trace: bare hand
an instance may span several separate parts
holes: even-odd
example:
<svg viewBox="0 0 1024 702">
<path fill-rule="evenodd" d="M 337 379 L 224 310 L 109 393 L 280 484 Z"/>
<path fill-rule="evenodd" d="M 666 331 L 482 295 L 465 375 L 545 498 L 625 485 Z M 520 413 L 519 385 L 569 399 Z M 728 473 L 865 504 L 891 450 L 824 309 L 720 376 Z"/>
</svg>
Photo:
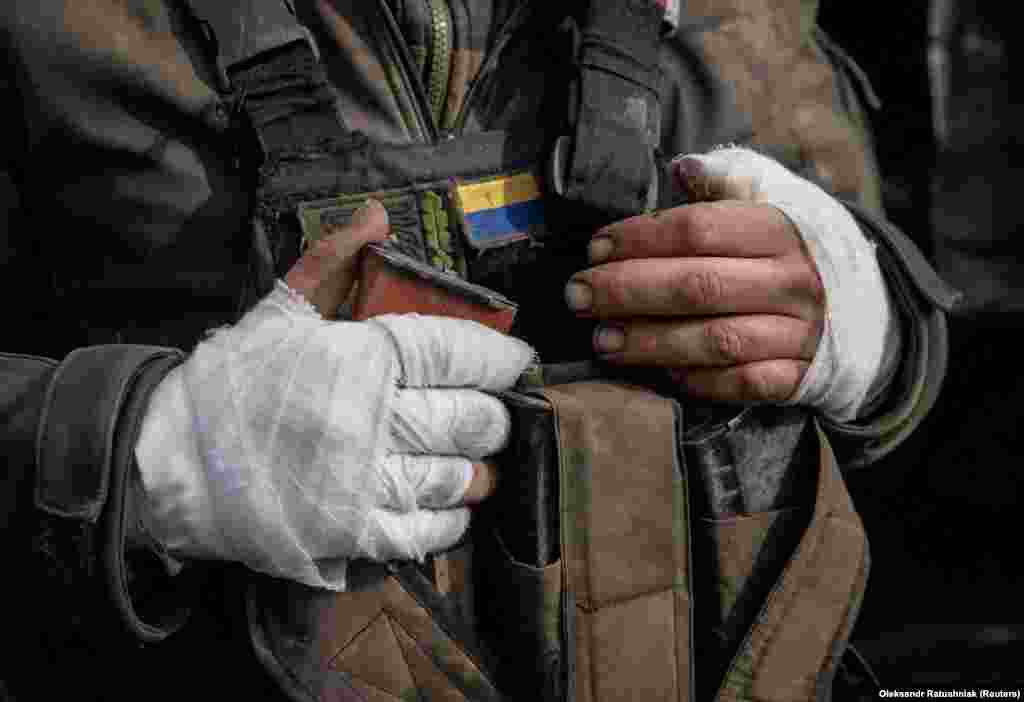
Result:
<svg viewBox="0 0 1024 702">
<path fill-rule="evenodd" d="M 708 399 L 739 403 L 781 402 L 793 395 L 815 353 L 823 328 L 825 296 L 817 269 L 791 221 L 774 206 L 732 199 L 681 206 L 652 216 L 637 216 L 599 230 L 590 243 L 590 261 L 596 265 L 573 276 L 566 289 L 567 303 L 580 315 L 600 320 L 592 341 L 601 358 L 620 364 L 664 367 L 691 393 Z M 693 182 L 682 184 L 706 197 L 744 197 L 723 187 Z"/>
</svg>

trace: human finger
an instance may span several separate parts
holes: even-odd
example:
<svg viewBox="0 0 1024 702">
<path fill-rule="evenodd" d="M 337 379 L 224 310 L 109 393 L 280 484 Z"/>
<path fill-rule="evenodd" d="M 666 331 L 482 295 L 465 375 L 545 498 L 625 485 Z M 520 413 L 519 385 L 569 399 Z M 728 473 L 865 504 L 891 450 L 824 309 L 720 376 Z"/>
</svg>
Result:
<svg viewBox="0 0 1024 702">
<path fill-rule="evenodd" d="M 384 326 L 392 336 L 401 359 L 405 386 L 410 388 L 429 387 L 475 387 L 487 390 L 503 390 L 511 386 L 534 357 L 532 348 L 524 342 L 469 320 L 447 317 L 413 314 L 381 315 L 369 321 Z"/>
<path fill-rule="evenodd" d="M 348 225 L 329 228 L 327 236 L 311 244 L 287 273 L 285 280 L 289 287 L 302 295 L 326 318 L 333 318 L 337 310 L 347 298 L 355 281 L 359 251 L 365 244 L 385 239 L 390 231 L 387 211 L 379 201 L 370 198 L 354 213 Z"/>
<path fill-rule="evenodd" d="M 476 459 L 495 453 L 504 447 L 510 431 L 510 420 L 508 411 L 502 402 L 492 395 L 465 388 L 435 389 L 416 388 L 412 389 L 399 389 L 392 406 L 391 434 L 393 450 L 399 453 L 457 455 Z"/>
<path fill-rule="evenodd" d="M 800 248 L 802 243 L 791 221 L 778 209 L 770 205 L 735 200 L 691 204 L 666 210 L 653 215 L 640 215 L 613 223 L 598 231 L 589 244 L 588 252 L 591 264 L 626 259 L 705 256 L 751 258 L 781 255 Z"/>
<path fill-rule="evenodd" d="M 782 403 L 789 399 L 797 389 L 809 365 L 807 361 L 788 359 L 773 359 L 720 368 L 696 368 L 671 371 L 672 377 L 692 395 L 714 401 L 746 404 L 769 403 Z"/>
<path fill-rule="evenodd" d="M 469 525 L 471 513 L 467 507 L 438 510 L 422 509 L 404 513 L 381 509 L 372 510 L 365 532 L 357 547 L 358 555 L 379 561 L 398 560 L 421 560 L 427 555 L 449 549 L 461 539 Z"/>
<path fill-rule="evenodd" d="M 787 172 L 784 166 L 750 149 L 719 149 L 703 154 L 689 154 L 675 159 L 671 166 L 674 188 L 686 195 L 689 202 L 731 199 L 754 201 L 762 197 L 762 185 L 765 180 L 777 177 L 780 172 Z"/>
<path fill-rule="evenodd" d="M 821 334 L 822 325 L 798 318 L 778 315 L 730 315 L 691 319 L 669 320 L 647 319 L 625 323 L 603 323 L 596 328 L 593 337 L 594 348 L 603 360 L 615 363 L 669 367 L 728 366 L 773 359 L 794 359 L 810 361 L 813 357 Z"/>
<path fill-rule="evenodd" d="M 392 454 L 387 457 L 380 473 L 381 477 L 382 498 L 379 506 L 401 512 L 412 511 L 417 508 L 443 509 L 479 503 L 492 494 L 497 484 L 497 469 L 493 463 L 485 461 L 473 461 L 461 456 Z"/>
<path fill-rule="evenodd" d="M 603 264 L 575 274 L 565 288 L 566 302 L 578 314 L 604 319 L 643 316 L 713 315 L 728 314 L 780 314 L 812 319 L 822 315 L 823 294 L 820 280 L 811 262 L 801 259 L 696 257 L 690 258 L 638 259 Z"/>
</svg>

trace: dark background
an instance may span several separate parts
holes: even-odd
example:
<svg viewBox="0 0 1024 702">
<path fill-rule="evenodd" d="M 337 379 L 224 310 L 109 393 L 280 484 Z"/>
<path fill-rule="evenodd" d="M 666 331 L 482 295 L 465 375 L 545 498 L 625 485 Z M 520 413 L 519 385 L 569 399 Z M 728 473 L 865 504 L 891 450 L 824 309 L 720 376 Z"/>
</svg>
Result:
<svg viewBox="0 0 1024 702">
<path fill-rule="evenodd" d="M 935 138 L 928 70 L 928 2 L 845 2 L 822 0 L 821 22 L 826 31 L 852 54 L 870 78 L 884 105 L 872 115 L 888 213 L 968 296 L 969 308 L 951 321 L 952 347 L 950 370 L 938 406 L 920 430 L 888 460 L 848 476 L 851 492 L 868 529 L 873 562 L 867 597 L 854 639 L 885 685 L 965 685 L 1020 686 L 1024 681 L 1024 569 L 1019 542 L 1024 454 L 1021 437 L 1024 385 L 1015 332 L 1022 327 L 1018 207 L 1021 106 L 1011 74 L 1020 64 L 1010 3 L 957 1 L 950 34 L 941 38 L 950 58 L 950 87 L 943 141 Z M 980 263 L 995 262 L 1009 272 L 993 283 L 971 272 L 990 270 Z"/>
</svg>

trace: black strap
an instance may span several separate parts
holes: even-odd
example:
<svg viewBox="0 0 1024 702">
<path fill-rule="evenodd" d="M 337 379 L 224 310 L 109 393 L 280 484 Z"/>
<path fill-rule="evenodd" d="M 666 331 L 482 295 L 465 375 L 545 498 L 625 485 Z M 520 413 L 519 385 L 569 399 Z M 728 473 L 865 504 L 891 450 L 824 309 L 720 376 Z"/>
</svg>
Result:
<svg viewBox="0 0 1024 702">
<path fill-rule="evenodd" d="M 658 181 L 655 152 L 660 131 L 659 79 L 659 42 L 665 15 L 662 7 L 652 0 L 591 0 L 578 37 L 577 63 L 579 71 L 578 86 L 571 93 L 576 99 L 570 109 L 575 133 L 558 140 L 548 173 L 556 193 L 600 210 L 612 218 L 631 216 L 653 208 L 657 205 Z"/>
<path fill-rule="evenodd" d="M 51 380 L 41 413 L 36 444 L 35 504 L 39 514 L 34 546 L 58 609 L 67 616 L 57 625 L 70 628 L 66 635 L 92 637 L 98 632 L 126 632 L 144 641 L 159 641 L 182 626 L 186 613 L 175 600 L 170 607 L 138 609 L 129 591 L 130 569 L 126 559 L 126 505 L 134 462 L 134 448 L 145 407 L 154 388 L 184 356 L 178 350 L 156 347 L 128 345 L 107 345 L 77 349 L 58 366 Z"/>
<path fill-rule="evenodd" d="M 223 88 L 227 91 L 233 87 L 230 77 L 232 71 L 266 53 L 295 42 L 305 43 L 315 54 L 316 48 L 310 32 L 296 20 L 294 7 L 291 0 L 243 0 L 239 2 L 226 2 L 222 0 L 185 0 L 185 4 L 196 18 L 206 27 L 209 37 L 214 43 Z"/>
</svg>

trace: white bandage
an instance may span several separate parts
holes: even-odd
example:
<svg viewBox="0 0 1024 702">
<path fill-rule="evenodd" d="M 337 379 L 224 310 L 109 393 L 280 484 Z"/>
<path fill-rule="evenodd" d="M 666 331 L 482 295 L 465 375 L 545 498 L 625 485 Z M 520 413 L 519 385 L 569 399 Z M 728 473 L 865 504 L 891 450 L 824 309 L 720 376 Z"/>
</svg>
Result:
<svg viewBox="0 0 1024 702">
<path fill-rule="evenodd" d="M 745 200 L 770 204 L 782 211 L 796 227 L 817 267 L 826 293 L 826 312 L 821 340 L 807 372 L 789 402 L 813 406 L 836 421 L 851 421 L 885 386 L 898 362 L 901 341 L 900 328 L 872 245 L 864 236 L 855 220 L 843 206 L 819 187 L 797 176 L 776 161 L 748 149 L 729 146 L 706 154 L 684 156 L 699 161 L 716 198 Z"/>
<path fill-rule="evenodd" d="M 235 326 L 218 330 L 198 346 L 188 361 L 165 378 L 152 397 L 136 452 L 148 498 L 147 528 L 170 549 L 187 555 L 238 560 L 256 570 L 317 586 L 343 590 L 347 558 L 420 558 L 457 542 L 468 524 L 468 509 L 456 507 L 473 475 L 471 460 L 499 451 L 507 437 L 510 422 L 502 403 L 478 389 L 498 390 L 510 386 L 533 356 L 529 346 L 469 321 L 412 315 L 386 316 L 367 322 L 328 322 L 281 284 Z"/>
</svg>

